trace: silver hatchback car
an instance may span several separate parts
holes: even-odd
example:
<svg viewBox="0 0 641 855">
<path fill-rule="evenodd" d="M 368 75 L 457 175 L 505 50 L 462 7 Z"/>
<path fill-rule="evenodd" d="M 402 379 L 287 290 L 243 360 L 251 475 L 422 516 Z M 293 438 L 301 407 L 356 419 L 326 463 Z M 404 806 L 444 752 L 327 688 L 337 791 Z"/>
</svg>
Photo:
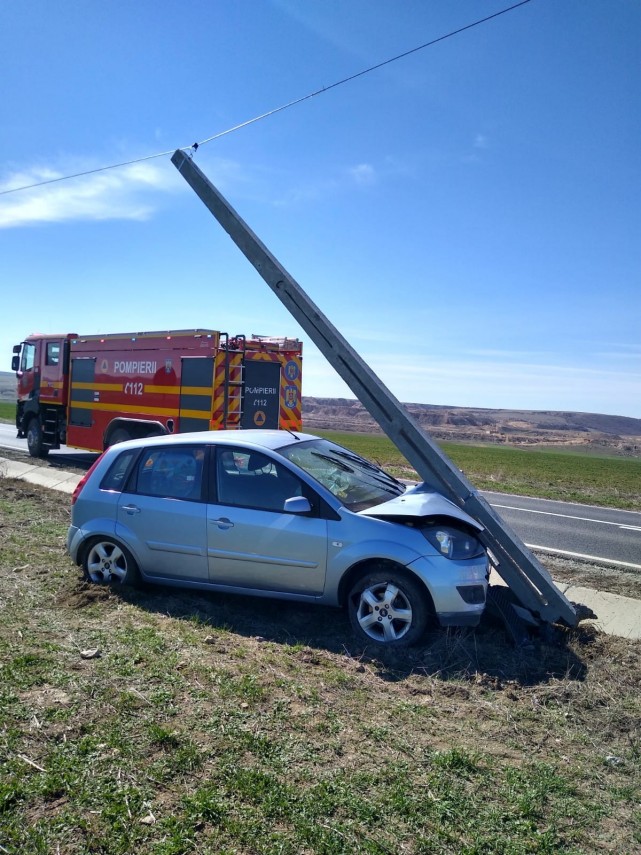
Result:
<svg viewBox="0 0 641 855">
<path fill-rule="evenodd" d="M 307 434 L 264 430 L 236 430 L 186 434 L 131 440 L 111 447 L 97 460 L 75 490 L 72 501 L 72 519 L 67 538 L 68 552 L 92 583 L 132 584 L 139 578 L 151 583 L 347 607 L 354 631 L 363 642 L 386 646 L 406 646 L 417 642 L 429 625 L 475 626 L 485 607 L 489 560 L 477 536 L 482 526 L 444 497 L 422 484 L 408 488 L 376 465 L 326 439 Z"/>
</svg>

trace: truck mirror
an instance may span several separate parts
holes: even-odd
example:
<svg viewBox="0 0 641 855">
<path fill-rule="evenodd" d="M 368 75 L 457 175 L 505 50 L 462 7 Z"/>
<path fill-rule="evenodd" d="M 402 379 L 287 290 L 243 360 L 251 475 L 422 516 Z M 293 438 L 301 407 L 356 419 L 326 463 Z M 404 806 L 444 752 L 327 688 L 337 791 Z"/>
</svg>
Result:
<svg viewBox="0 0 641 855">
<path fill-rule="evenodd" d="M 13 351 L 11 351 L 15 354 L 19 354 L 21 350 L 22 345 L 20 344 L 13 346 Z"/>
<path fill-rule="evenodd" d="M 12 358 L 11 368 L 12 366 L 12 371 L 17 373 L 19 370 L 20 359 L 19 355 L 17 355 Z"/>
</svg>

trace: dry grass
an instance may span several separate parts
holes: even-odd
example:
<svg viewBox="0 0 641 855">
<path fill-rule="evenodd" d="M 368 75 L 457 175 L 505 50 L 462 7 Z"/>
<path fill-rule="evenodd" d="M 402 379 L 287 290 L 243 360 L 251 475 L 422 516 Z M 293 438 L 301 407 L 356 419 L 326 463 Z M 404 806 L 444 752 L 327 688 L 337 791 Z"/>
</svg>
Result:
<svg viewBox="0 0 641 855">
<path fill-rule="evenodd" d="M 500 629 L 488 622 L 475 633 L 436 633 L 408 654 L 377 655 L 356 645 L 342 612 L 293 604 L 147 588 L 116 591 L 86 585 L 63 551 L 68 499 L 20 482 L 0 480 L 0 852 L 23 853 L 418 853 L 641 852 L 641 643 L 603 636 L 590 629 L 560 634 L 554 643 L 539 638 L 530 650 L 513 650 Z"/>
</svg>

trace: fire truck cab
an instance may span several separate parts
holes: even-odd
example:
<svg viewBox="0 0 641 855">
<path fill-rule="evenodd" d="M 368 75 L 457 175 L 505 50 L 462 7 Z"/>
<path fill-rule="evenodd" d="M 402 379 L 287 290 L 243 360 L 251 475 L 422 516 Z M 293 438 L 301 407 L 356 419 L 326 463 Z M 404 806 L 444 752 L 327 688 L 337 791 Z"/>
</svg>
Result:
<svg viewBox="0 0 641 855">
<path fill-rule="evenodd" d="M 30 454 L 38 458 L 63 445 L 100 452 L 110 445 L 132 438 L 188 431 L 252 427 L 301 430 L 302 343 L 298 339 L 239 335 L 232 337 L 213 329 L 186 330 L 78 336 L 75 332 L 56 335 L 31 335 L 13 349 L 12 369 L 17 375 L 16 427 L 19 436 L 26 437 Z"/>
</svg>

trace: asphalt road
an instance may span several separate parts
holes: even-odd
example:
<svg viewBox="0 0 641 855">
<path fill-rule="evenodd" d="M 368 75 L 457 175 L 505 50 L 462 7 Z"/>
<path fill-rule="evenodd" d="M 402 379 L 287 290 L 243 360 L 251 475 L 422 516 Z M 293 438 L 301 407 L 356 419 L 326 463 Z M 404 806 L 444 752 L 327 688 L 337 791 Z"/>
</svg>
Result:
<svg viewBox="0 0 641 855">
<path fill-rule="evenodd" d="M 484 496 L 497 512 L 530 548 L 570 557 L 577 557 L 641 570 L 641 513 L 600 507 L 496 493 L 484 492 Z"/>
<path fill-rule="evenodd" d="M 81 451 L 64 446 L 58 450 L 50 452 L 47 460 L 56 465 L 61 467 L 67 464 L 72 464 L 74 468 L 85 465 L 88 467 L 95 460 L 97 455 L 92 453 Z M 16 430 L 14 426 L 4 423 L 0 423 L 0 448 L 6 448 L 23 453 L 28 456 L 28 452 L 26 439 L 18 439 L 16 436 Z"/>
<path fill-rule="evenodd" d="M 578 557 L 602 563 L 641 570 L 641 513 L 496 493 L 485 492 L 484 496 L 506 522 L 530 548 L 570 557 Z M 48 462 L 59 467 L 88 468 L 97 455 L 64 448 L 49 454 Z M 0 423 L 0 446 L 27 455 L 26 440 L 17 439 L 15 427 Z"/>
</svg>

